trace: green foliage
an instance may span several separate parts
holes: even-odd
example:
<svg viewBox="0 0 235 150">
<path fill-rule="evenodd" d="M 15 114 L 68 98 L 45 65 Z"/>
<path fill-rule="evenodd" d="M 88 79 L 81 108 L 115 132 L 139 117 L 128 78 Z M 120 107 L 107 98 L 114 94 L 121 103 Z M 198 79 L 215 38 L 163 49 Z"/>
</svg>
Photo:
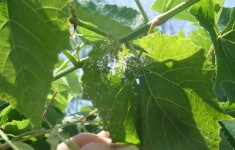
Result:
<svg viewBox="0 0 235 150">
<path fill-rule="evenodd" d="M 196 17 L 199 21 L 202 26 L 209 32 L 215 48 L 217 69 L 216 84 L 220 84 L 221 83 L 226 95 L 227 95 L 230 101 L 230 102 L 234 102 L 233 89 L 235 80 L 234 73 L 235 66 L 234 65 L 235 60 L 234 59 L 234 53 L 233 49 L 234 45 L 234 24 L 234 9 L 230 10 L 230 11 L 226 9 L 223 10 L 227 12 L 227 16 L 229 12 L 230 13 L 230 17 L 223 18 L 224 14 L 223 12 L 219 22 L 220 28 L 224 30 L 220 33 L 219 34 L 218 28 L 215 21 L 215 16 L 214 12 L 216 8 L 215 5 L 212 0 L 208 1 L 200 1 L 202 2 L 196 4 L 192 7 L 191 11 Z M 205 9 L 205 12 L 200 11 Z"/>
<path fill-rule="evenodd" d="M 22 149 L 27 150 L 34 150 L 34 148 L 29 145 L 22 142 L 19 142 L 17 141 L 12 144 L 16 145 L 14 146 L 18 148 L 15 150 L 22 150 L 20 149 L 24 150 Z"/>
<path fill-rule="evenodd" d="M 207 32 L 202 28 L 198 28 L 198 29 L 191 31 L 190 36 L 188 37 L 190 37 L 192 42 L 197 46 L 201 48 L 207 50 L 205 51 L 209 51 L 210 48 L 212 43 L 210 38 Z"/>
<path fill-rule="evenodd" d="M 88 22 L 93 24 L 100 29 L 104 31 L 108 34 L 119 37 L 121 37 L 125 35 L 135 29 L 141 26 L 144 22 L 144 20 L 140 13 L 135 10 L 130 8 L 122 7 L 116 5 L 100 4 L 96 4 L 89 0 L 79 0 L 77 6 L 78 6 L 77 11 L 77 17 L 83 21 Z"/>
<path fill-rule="evenodd" d="M 186 0 L 156 0 L 151 8 L 160 13 L 168 11 L 176 13 L 162 15 L 146 24 L 140 12 L 131 8 L 115 5 L 96 3 L 89 0 L 79 0 L 72 3 L 68 1 L 46 0 L 32 0 L 26 1 L 0 0 L 0 128 L 0 149 L 55 149 L 59 143 L 81 132 L 99 133 L 103 129 L 109 131 L 113 142 L 134 144 L 145 150 L 161 150 L 216 149 L 235 149 L 234 119 L 235 115 L 235 75 L 235 26 L 235 8 L 223 8 L 224 0 Z M 145 35 L 151 23 L 159 25 L 172 17 L 191 22 L 198 27 L 187 35 L 182 31 L 175 35 L 162 34 L 157 28 L 153 34 Z M 67 107 L 72 103 L 78 104 L 78 99 L 87 99 L 92 101 L 94 107 L 83 107 L 79 110 Z M 220 95 L 226 96 L 227 102 L 218 102 Z M 70 34 L 68 21 L 73 17 Z M 58 54 L 63 51 L 63 55 L 58 62 Z M 85 58 L 80 55 L 88 53 L 89 58 Z M 68 143 L 72 147 L 76 147 L 72 143 Z M 82 70 L 75 71 L 78 67 Z M 62 57 L 68 57 L 67 61 Z"/>
<path fill-rule="evenodd" d="M 1 0 L 0 7 L 0 40 L 0 79 L 0 98 L 5 100 L 27 117 L 30 118 L 36 127 L 41 127 L 41 117 L 52 78 L 52 71 L 57 60 L 58 54 L 61 50 L 69 48 L 69 37 L 67 20 L 68 14 L 65 8 L 67 3 L 54 1 L 49 2 L 46 0 L 40 1 L 27 1 Z"/>
</svg>

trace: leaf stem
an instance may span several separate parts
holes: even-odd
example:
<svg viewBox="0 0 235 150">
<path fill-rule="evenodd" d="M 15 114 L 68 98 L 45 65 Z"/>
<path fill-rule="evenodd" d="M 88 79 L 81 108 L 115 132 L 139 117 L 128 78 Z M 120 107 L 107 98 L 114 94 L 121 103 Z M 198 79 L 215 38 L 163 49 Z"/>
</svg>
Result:
<svg viewBox="0 0 235 150">
<path fill-rule="evenodd" d="M 78 63 L 74 57 L 66 50 L 61 52 L 71 61 L 74 66 L 76 66 L 77 62 Z"/>
<path fill-rule="evenodd" d="M 125 43 L 134 39 L 141 35 L 146 33 L 148 31 L 149 31 L 148 33 L 152 33 L 156 25 L 157 26 L 164 24 L 164 23 L 175 15 L 187 8 L 191 6 L 201 0 L 189 0 L 180 4 L 168 11 L 156 17 L 152 20 L 147 23 L 139 28 L 128 34 L 122 38 L 121 37 L 120 42 L 124 42 Z"/>
<path fill-rule="evenodd" d="M 5 133 L 1 130 L 0 131 L 0 136 L 6 141 L 6 145 L 7 144 L 14 149 L 17 150 L 18 148 L 14 145 L 12 141 L 10 140 L 9 139 Z"/>
<path fill-rule="evenodd" d="M 139 37 L 139 36 L 147 33 L 151 25 L 151 22 L 149 22 L 144 25 L 131 32 L 119 40 L 121 43 L 125 43 L 130 41 L 134 39 Z"/>
<path fill-rule="evenodd" d="M 182 2 L 182 3 L 178 5 L 166 12 L 156 17 L 152 20 L 151 21 L 151 26 L 149 30 L 149 33 L 152 33 L 154 29 L 155 26 L 158 26 L 163 24 L 168 20 L 177 14 L 184 10 L 188 8 L 197 2 L 201 0 L 188 0 L 184 2 Z"/>
<path fill-rule="evenodd" d="M 70 61 L 69 59 L 67 60 L 54 72 L 57 73 L 66 68 L 66 67 Z M 72 54 L 73 57 L 76 55 L 77 51 L 74 51 Z M 84 43 L 83 42 L 80 46 L 80 48 L 81 50 L 84 45 Z"/>
<path fill-rule="evenodd" d="M 215 49 L 213 44 L 212 44 L 206 56 L 208 58 L 211 56 Z"/>
<path fill-rule="evenodd" d="M 139 0 L 135 0 L 136 3 L 143 17 L 146 22 L 149 22 L 149 20 L 145 11 L 144 10 L 142 5 Z"/>
<path fill-rule="evenodd" d="M 83 21 L 78 19 L 78 25 L 87 29 L 94 32 L 99 34 L 105 37 L 108 37 L 109 35 L 109 34 L 102 30 L 101 30 L 98 28 L 92 25 L 85 22 L 83 22 Z"/>
<path fill-rule="evenodd" d="M 69 66 L 69 67 L 59 72 L 54 75 L 54 81 L 72 72 L 78 69 L 78 68 L 82 68 L 84 64 L 85 64 L 88 59 L 88 57 L 81 60 L 81 61 L 76 64 L 76 66 L 72 65 L 74 66 Z"/>
<path fill-rule="evenodd" d="M 137 59 L 139 55 L 134 47 L 131 43 L 127 43 L 126 45 L 132 52 Z"/>
<path fill-rule="evenodd" d="M 53 95 L 48 105 L 44 111 L 42 115 L 42 119 L 45 117 L 49 109 L 50 109 L 53 102 L 58 92 L 56 90 L 53 94 Z"/>
</svg>

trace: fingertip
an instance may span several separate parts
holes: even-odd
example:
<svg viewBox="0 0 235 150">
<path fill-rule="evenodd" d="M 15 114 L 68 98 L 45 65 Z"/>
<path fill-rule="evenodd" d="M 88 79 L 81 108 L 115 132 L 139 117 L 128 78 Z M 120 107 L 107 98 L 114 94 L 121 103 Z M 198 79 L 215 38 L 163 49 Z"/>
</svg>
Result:
<svg viewBox="0 0 235 150">
<path fill-rule="evenodd" d="M 65 143 L 61 143 L 57 146 L 57 150 L 69 150 L 69 149 Z"/>
<path fill-rule="evenodd" d="M 100 136 L 104 137 L 109 138 L 110 135 L 108 131 L 102 131 L 96 135 L 99 136 Z"/>
</svg>

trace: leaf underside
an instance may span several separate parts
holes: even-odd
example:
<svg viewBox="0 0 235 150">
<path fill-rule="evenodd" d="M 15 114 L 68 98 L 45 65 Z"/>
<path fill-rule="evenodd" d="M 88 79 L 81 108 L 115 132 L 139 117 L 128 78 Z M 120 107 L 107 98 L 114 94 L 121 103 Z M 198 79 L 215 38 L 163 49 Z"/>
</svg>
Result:
<svg viewBox="0 0 235 150">
<path fill-rule="evenodd" d="M 124 36 L 135 29 L 143 25 L 144 21 L 144 20 L 141 14 L 137 11 L 132 8 L 125 7 L 121 6 L 105 4 L 99 4 L 101 3 L 96 4 L 89 0 L 80 0 L 76 2 L 77 8 L 77 17 L 81 20 L 90 23 L 94 25 L 100 29 L 111 35 L 113 35 L 120 38 Z M 80 28 L 81 32 L 86 35 L 91 35 L 93 34 L 83 28 Z"/>
<path fill-rule="evenodd" d="M 84 92 L 87 97 L 93 100 L 94 105 L 99 108 L 105 124 L 110 132 L 114 141 L 118 141 L 138 144 L 140 139 L 142 147 L 150 150 L 158 149 L 162 150 L 169 149 L 218 149 L 218 145 L 220 138 L 218 134 L 220 128 L 217 122 L 219 120 L 228 118 L 218 106 L 212 93 L 213 83 L 212 79 L 214 70 L 212 66 L 206 60 L 204 56 L 204 51 L 193 45 L 190 41 L 178 36 L 168 36 L 157 33 L 149 36 L 138 41 L 142 48 L 150 50 L 150 54 L 145 58 L 144 62 L 140 62 L 134 58 L 125 54 L 125 49 L 119 52 L 120 48 L 117 44 L 116 48 L 112 43 L 109 47 L 103 47 L 104 43 L 97 43 L 92 47 L 94 48 L 90 55 L 90 60 L 84 68 L 84 75 L 82 79 L 84 86 Z M 185 47 L 180 47 L 183 42 Z"/>
<path fill-rule="evenodd" d="M 0 98 L 9 102 L 34 123 L 38 128 L 41 124 L 41 115 L 46 101 L 46 97 L 49 91 L 51 81 L 53 80 L 52 75 L 52 71 L 57 60 L 58 54 L 61 50 L 69 48 L 69 36 L 67 20 L 68 12 L 65 8 L 66 3 L 63 2 L 42 0 L 40 2 L 37 0 L 30 1 L 20 0 L 17 1 L 13 0 L 0 0 L 0 69 Z"/>
<path fill-rule="evenodd" d="M 230 103 L 234 103 L 233 89 L 235 84 L 235 50 L 234 52 L 235 46 L 235 29 L 234 25 L 235 21 L 235 9 L 224 9 L 223 11 L 230 12 L 230 17 L 222 17 L 224 16 L 223 12 L 221 18 L 220 18 L 218 23 L 219 29 L 216 29 L 218 28 L 216 24 L 217 22 L 215 12 L 217 8 L 218 7 L 214 1 L 210 0 L 202 0 L 202 1 L 194 5 L 190 11 L 193 13 L 199 22 L 209 33 L 214 45 L 215 49 L 217 73 L 216 74 L 216 83 L 217 85 L 222 84 L 222 87 L 224 91 L 230 102 Z M 223 29 L 224 30 L 220 33 L 219 34 L 219 30 Z"/>
</svg>

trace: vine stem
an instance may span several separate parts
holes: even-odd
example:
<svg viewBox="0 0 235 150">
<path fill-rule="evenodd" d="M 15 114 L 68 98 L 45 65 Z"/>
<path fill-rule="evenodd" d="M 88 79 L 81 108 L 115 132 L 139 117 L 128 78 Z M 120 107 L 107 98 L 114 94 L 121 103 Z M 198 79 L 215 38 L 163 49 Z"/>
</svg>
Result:
<svg viewBox="0 0 235 150">
<path fill-rule="evenodd" d="M 144 10 L 142 5 L 140 1 L 139 0 L 135 0 L 136 3 L 143 17 L 146 22 L 149 22 L 149 20 L 145 11 Z"/>
<path fill-rule="evenodd" d="M 66 67 L 70 61 L 68 58 L 55 72 L 56 73 L 60 72 L 61 71 L 66 68 Z M 72 54 L 73 57 L 76 55 L 77 51 L 74 51 Z M 84 45 L 84 44 L 83 42 L 80 46 L 81 49 Z"/>
<path fill-rule="evenodd" d="M 71 66 L 70 66 L 67 68 L 59 72 L 58 72 L 55 74 L 54 75 L 53 79 L 54 81 L 72 72 L 78 69 L 78 68 L 82 68 L 84 64 L 85 64 L 88 59 L 88 56 L 87 58 L 81 59 L 82 60 L 75 65 Z"/>
<path fill-rule="evenodd" d="M 106 33 L 105 31 L 101 30 L 98 28 L 94 26 L 82 21 L 83 20 L 78 19 L 78 25 L 87 29 L 101 35 L 105 37 L 107 37 L 111 34 Z"/>
<path fill-rule="evenodd" d="M 48 105 L 44 111 L 42 115 L 42 119 L 45 117 L 48 112 L 49 108 L 50 109 L 53 102 L 58 92 L 56 90 L 53 94 L 53 95 Z"/>
<path fill-rule="evenodd" d="M 71 61 L 74 66 L 76 66 L 77 62 L 78 63 L 76 59 L 66 50 L 61 52 Z"/>
<path fill-rule="evenodd" d="M 154 29 L 155 26 L 158 26 L 163 24 L 168 20 L 177 14 L 193 5 L 194 4 L 200 1 L 201 0 L 188 0 L 184 2 L 182 2 L 182 3 L 178 5 L 166 12 L 154 18 L 151 22 L 151 26 L 148 33 L 152 33 Z"/>
<path fill-rule="evenodd" d="M 208 58 L 212 55 L 215 49 L 213 44 L 212 44 L 206 56 Z"/>
<path fill-rule="evenodd" d="M 1 130 L 0 131 L 0 136 L 6 141 L 8 145 L 14 149 L 18 150 L 16 149 L 19 149 L 14 145 L 12 141 L 8 139 L 7 135 Z"/>
</svg>

